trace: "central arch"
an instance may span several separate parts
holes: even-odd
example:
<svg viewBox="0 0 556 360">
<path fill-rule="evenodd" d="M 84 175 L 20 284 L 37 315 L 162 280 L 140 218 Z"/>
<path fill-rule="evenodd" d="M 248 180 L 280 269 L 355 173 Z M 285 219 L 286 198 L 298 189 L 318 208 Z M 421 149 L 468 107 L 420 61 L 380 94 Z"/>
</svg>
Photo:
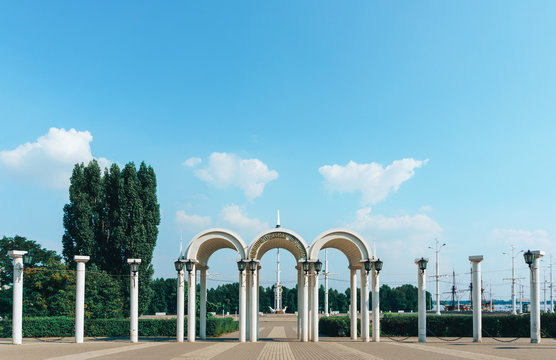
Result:
<svg viewBox="0 0 556 360">
<path fill-rule="evenodd" d="M 304 303 L 308 301 L 307 278 L 307 273 L 304 274 L 301 263 L 308 261 L 308 253 L 309 247 L 303 238 L 298 234 L 291 230 L 279 227 L 267 230 L 257 235 L 249 247 L 247 253 L 250 261 L 259 263 L 266 252 L 273 249 L 280 248 L 284 249 L 291 253 L 295 258 L 298 265 L 296 268 L 298 275 L 298 282 L 297 286 L 298 292 L 298 338 L 302 340 L 308 336 L 308 312 Z M 258 287 L 260 266 L 257 266 L 257 269 L 248 274 L 250 289 L 248 294 L 249 318 L 250 340 L 254 342 L 258 340 L 259 316 L 259 285 Z"/>
</svg>

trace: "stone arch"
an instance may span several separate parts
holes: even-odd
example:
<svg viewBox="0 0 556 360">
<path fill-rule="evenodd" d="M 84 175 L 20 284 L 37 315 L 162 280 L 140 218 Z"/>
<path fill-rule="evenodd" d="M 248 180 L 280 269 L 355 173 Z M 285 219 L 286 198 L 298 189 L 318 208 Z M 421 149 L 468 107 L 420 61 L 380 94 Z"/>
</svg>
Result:
<svg viewBox="0 0 556 360">
<path fill-rule="evenodd" d="M 350 230 L 341 228 L 336 228 L 325 231 L 316 237 L 309 249 L 309 259 L 312 261 L 317 261 L 320 250 L 327 248 L 334 248 L 339 250 L 347 256 L 350 266 L 361 266 L 361 261 L 367 260 L 372 258 L 372 252 L 365 240 L 358 234 Z"/>
<path fill-rule="evenodd" d="M 237 251 L 239 256 L 242 260 L 246 259 L 246 245 L 239 235 L 229 230 L 220 228 L 214 228 L 203 231 L 195 236 L 186 249 L 185 258 L 188 259 L 194 259 L 202 266 L 206 266 L 211 255 L 216 251 L 220 249 L 227 248 Z"/>
<path fill-rule="evenodd" d="M 249 248 L 247 253 L 249 258 L 253 259 L 260 260 L 265 253 L 270 250 L 276 248 L 283 248 L 289 251 L 296 259 L 296 261 L 305 260 L 308 258 L 308 245 L 302 237 L 296 233 L 288 229 L 282 228 L 274 228 L 266 231 L 256 236 Z"/>
</svg>

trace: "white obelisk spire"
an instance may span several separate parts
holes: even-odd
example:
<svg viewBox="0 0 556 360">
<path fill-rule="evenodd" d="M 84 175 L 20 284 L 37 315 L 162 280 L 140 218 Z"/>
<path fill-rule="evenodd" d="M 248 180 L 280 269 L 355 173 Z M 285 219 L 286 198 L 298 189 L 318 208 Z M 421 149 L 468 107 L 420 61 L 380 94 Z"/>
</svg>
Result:
<svg viewBox="0 0 556 360">
<path fill-rule="evenodd" d="M 280 228 L 281 227 L 280 224 L 280 214 L 278 209 L 277 211 L 277 223 L 276 228 Z"/>
</svg>

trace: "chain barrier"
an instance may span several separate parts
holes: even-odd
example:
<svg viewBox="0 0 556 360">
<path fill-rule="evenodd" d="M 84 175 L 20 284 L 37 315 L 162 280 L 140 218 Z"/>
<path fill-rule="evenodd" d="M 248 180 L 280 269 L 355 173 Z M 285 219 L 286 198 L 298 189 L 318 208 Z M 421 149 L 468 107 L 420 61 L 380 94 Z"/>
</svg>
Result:
<svg viewBox="0 0 556 360">
<path fill-rule="evenodd" d="M 499 342 L 506 343 L 514 342 L 521 338 L 522 337 L 517 337 L 513 339 L 505 340 L 501 339 L 491 335 L 487 331 L 483 329 L 482 332 L 486 334 L 487 336 L 488 337 L 494 339 L 494 340 Z"/>
<path fill-rule="evenodd" d="M 540 337 L 544 336 L 546 338 L 553 339 L 551 340 L 556 340 L 556 338 L 552 337 L 552 336 L 541 329 L 541 334 L 542 336 Z"/>
<path fill-rule="evenodd" d="M 431 336 L 443 341 L 450 342 L 452 342 L 457 341 L 462 339 L 464 337 L 458 337 L 454 339 L 449 339 L 438 336 L 431 331 L 427 327 L 427 333 L 431 335 Z"/>
<path fill-rule="evenodd" d="M 42 342 L 58 342 L 62 340 L 63 340 L 64 337 L 61 337 L 57 339 L 46 339 L 38 337 L 33 337 L 34 339 L 39 341 Z"/>
<path fill-rule="evenodd" d="M 386 337 L 396 342 L 406 342 L 404 341 L 410 338 L 410 336 L 400 339 L 395 339 L 395 338 L 391 336 L 387 336 L 386 334 Z"/>
</svg>

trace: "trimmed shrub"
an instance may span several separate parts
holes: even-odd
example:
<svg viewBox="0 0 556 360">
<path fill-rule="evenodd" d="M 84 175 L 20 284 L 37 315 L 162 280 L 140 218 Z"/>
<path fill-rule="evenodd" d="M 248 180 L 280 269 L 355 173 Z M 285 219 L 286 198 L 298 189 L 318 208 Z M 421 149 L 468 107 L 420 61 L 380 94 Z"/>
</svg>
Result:
<svg viewBox="0 0 556 360">
<path fill-rule="evenodd" d="M 23 337 L 73 337 L 75 334 L 74 329 L 75 323 L 75 319 L 70 317 L 33 317 L 31 318 L 23 318 Z M 85 319 L 85 336 L 100 337 L 128 337 L 130 332 L 130 324 L 129 319 L 122 318 L 120 319 Z M 160 336 L 165 337 L 176 337 L 176 319 L 139 319 L 139 336 L 154 337 Z M 209 317 L 207 320 L 207 336 L 219 336 L 223 334 L 238 330 L 238 322 L 230 318 L 221 318 Z M 12 323 L 10 319 L 6 319 L 0 322 L 0 338 L 10 338 L 12 335 Z M 197 319 L 197 335 L 199 332 L 199 322 Z M 185 329 L 187 329 L 187 317 L 185 320 Z"/>
<path fill-rule="evenodd" d="M 349 316 L 330 316 L 328 317 L 321 317 L 319 320 L 319 333 L 327 336 L 336 337 L 345 337 L 350 336 L 351 330 L 351 320 Z M 360 330 L 360 320 L 358 319 L 357 331 L 359 336 Z"/>
<path fill-rule="evenodd" d="M 483 336 L 488 337 L 530 337 L 530 314 L 514 315 L 493 315 L 483 314 L 482 320 Z M 427 314 L 427 335 L 443 337 L 472 337 L 472 315 L 468 314 L 457 315 L 453 314 L 437 315 Z M 418 336 L 418 314 L 396 314 L 386 313 L 381 320 L 381 334 L 388 336 Z M 322 317 L 319 322 L 319 332 L 324 335 L 341 337 L 350 335 L 350 318 L 346 316 Z M 541 318 L 541 336 L 546 337 L 556 337 L 556 314 L 542 313 Z"/>
</svg>

